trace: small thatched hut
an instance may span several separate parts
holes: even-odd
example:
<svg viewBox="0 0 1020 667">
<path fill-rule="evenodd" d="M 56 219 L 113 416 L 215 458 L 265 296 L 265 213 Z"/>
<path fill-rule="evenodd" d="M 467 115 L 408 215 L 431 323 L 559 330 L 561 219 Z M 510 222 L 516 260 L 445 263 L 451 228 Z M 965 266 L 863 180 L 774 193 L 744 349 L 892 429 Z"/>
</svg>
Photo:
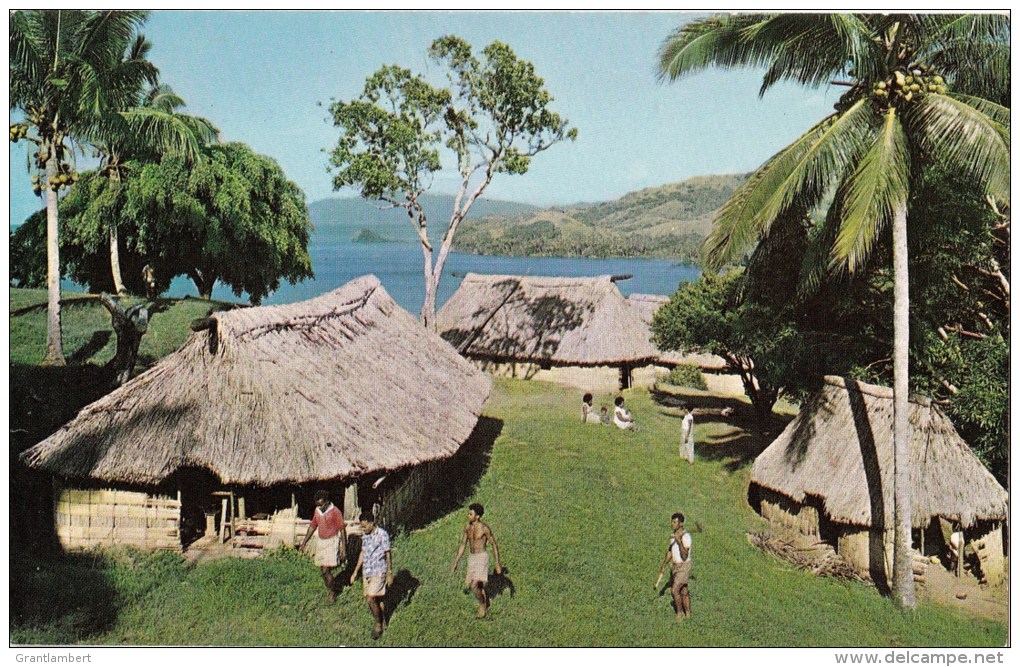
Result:
<svg viewBox="0 0 1020 667">
<path fill-rule="evenodd" d="M 870 573 L 876 582 L 887 581 L 891 572 L 893 516 L 893 390 L 828 375 L 823 389 L 804 404 L 798 416 L 753 463 L 749 499 L 765 518 L 827 541 L 849 562 Z M 912 396 L 909 401 L 913 474 L 911 498 L 915 548 L 925 556 L 945 553 L 945 527 L 957 522 L 976 549 L 984 576 L 992 582 L 1002 577 L 1004 550 L 1003 535 L 1007 514 L 1008 494 L 975 456 L 937 405 L 925 398 Z"/>
<path fill-rule="evenodd" d="M 428 500 L 420 498 L 429 464 L 454 455 L 473 431 L 492 381 L 394 302 L 374 276 L 365 276 L 322 296 L 301 303 L 218 312 L 192 325 L 196 330 L 182 347 L 152 368 L 81 411 L 75 419 L 22 455 L 27 465 L 53 474 L 58 480 L 56 526 L 59 539 L 68 547 L 111 543 L 174 547 L 174 526 L 194 513 L 223 538 L 269 533 L 276 542 L 300 538 L 298 499 L 306 503 L 300 514 L 310 515 L 310 493 L 323 486 L 345 501 L 347 515 L 356 514 L 358 503 L 375 502 L 380 487 L 388 491 L 383 513 L 393 521 Z"/>
<path fill-rule="evenodd" d="M 549 277 L 469 274 L 437 315 L 439 334 L 467 357 L 481 362 L 487 367 L 509 364 L 515 375 L 518 363 L 534 369 L 548 369 L 552 367 L 612 367 L 620 369 L 621 386 L 629 387 L 632 369 L 652 362 L 658 355 L 649 340 L 647 328 L 616 286 L 612 276 L 584 277 Z"/>
<path fill-rule="evenodd" d="M 726 362 L 721 356 L 702 353 L 685 353 L 677 351 L 667 351 L 657 350 L 658 356 L 655 361 L 656 365 L 670 368 L 680 364 L 693 364 L 705 372 L 718 373 L 725 372 L 727 368 Z M 640 316 L 646 327 L 650 327 L 654 315 L 659 308 L 670 300 L 667 296 L 644 294 L 631 294 L 626 298 L 630 304 Z M 650 329 L 648 333 L 649 339 L 651 335 Z"/>
</svg>

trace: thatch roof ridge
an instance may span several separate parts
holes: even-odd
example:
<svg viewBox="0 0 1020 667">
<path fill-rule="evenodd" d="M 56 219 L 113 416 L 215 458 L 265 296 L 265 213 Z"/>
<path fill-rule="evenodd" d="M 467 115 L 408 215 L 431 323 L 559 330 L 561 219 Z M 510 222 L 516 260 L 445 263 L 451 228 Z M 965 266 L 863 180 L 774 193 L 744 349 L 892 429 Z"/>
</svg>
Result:
<svg viewBox="0 0 1020 667">
<path fill-rule="evenodd" d="M 568 287 L 582 285 L 587 285 L 591 283 L 615 283 L 612 274 L 602 274 L 594 276 L 545 276 L 498 274 L 484 274 L 473 272 L 469 272 L 464 275 L 462 282 L 477 282 L 491 284 L 507 281 L 516 281 L 523 285 L 530 285 L 544 287 Z"/>
<path fill-rule="evenodd" d="M 891 387 L 870 384 L 858 381 L 850 380 L 859 392 L 882 399 L 891 400 L 894 398 L 894 393 Z M 845 389 L 847 388 L 847 380 L 841 376 L 827 375 L 824 378 L 825 383 L 834 386 Z M 909 402 L 926 407 L 930 406 L 932 402 L 930 398 L 916 394 L 910 394 L 908 398 Z"/>
<path fill-rule="evenodd" d="M 828 376 L 824 386 L 805 403 L 797 417 L 753 463 L 751 482 L 781 493 L 800 503 L 810 497 L 819 498 L 831 520 L 852 525 L 893 527 L 892 450 L 893 409 L 891 389 L 870 384 Z M 1004 520 L 1008 505 L 1008 494 L 969 449 L 938 405 L 930 401 L 910 401 L 912 472 L 912 524 L 919 528 L 935 516 L 960 521 L 966 528 L 981 520 Z"/>
<path fill-rule="evenodd" d="M 75 419 L 22 456 L 25 463 L 64 477 L 148 485 L 159 484 L 181 467 L 207 468 L 228 484 L 272 485 L 334 479 L 396 469 L 453 455 L 471 433 L 492 386 L 491 380 L 394 302 L 374 276 L 365 276 L 325 295 L 301 303 L 234 310 L 213 315 L 214 326 L 192 334 L 182 347 L 148 370 L 81 411 Z"/>
<path fill-rule="evenodd" d="M 493 275 L 468 273 L 459 288 L 437 314 L 439 333 L 466 356 L 481 359 L 563 365 L 595 366 L 600 365 L 641 365 L 654 360 L 657 355 L 648 338 L 647 328 L 620 292 L 612 276 L 576 277 Z"/>
<path fill-rule="evenodd" d="M 660 351 L 658 353 L 657 363 L 669 366 L 674 366 L 680 364 L 694 364 L 703 370 L 712 371 L 721 371 L 727 368 L 726 360 L 717 355 L 707 353 L 672 351 Z M 650 326 L 654 315 L 660 307 L 669 301 L 669 297 L 661 295 L 633 293 L 627 296 L 628 302 L 636 311 L 644 323 L 649 328 L 648 335 L 651 340 Z"/>
</svg>

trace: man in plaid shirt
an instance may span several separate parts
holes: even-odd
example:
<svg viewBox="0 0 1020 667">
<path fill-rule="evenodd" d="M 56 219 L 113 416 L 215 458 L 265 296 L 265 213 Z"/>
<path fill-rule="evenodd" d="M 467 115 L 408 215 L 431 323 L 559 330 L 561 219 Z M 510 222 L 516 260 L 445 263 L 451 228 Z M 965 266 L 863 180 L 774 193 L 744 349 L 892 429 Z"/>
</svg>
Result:
<svg viewBox="0 0 1020 667">
<path fill-rule="evenodd" d="M 352 586 L 357 578 L 359 571 L 364 570 L 364 595 L 375 623 L 371 637 L 376 640 L 380 637 L 387 624 L 383 599 L 385 595 L 387 586 L 392 586 L 393 581 L 392 563 L 389 534 L 382 528 L 376 525 L 372 512 L 363 512 L 360 520 L 363 533 L 361 553 L 351 577 Z"/>
</svg>

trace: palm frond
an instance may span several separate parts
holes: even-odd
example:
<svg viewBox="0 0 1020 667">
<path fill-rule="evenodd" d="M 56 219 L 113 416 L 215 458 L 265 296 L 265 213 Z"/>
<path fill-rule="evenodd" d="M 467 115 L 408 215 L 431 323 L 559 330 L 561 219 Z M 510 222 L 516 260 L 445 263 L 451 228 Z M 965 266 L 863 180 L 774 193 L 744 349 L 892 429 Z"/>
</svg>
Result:
<svg viewBox="0 0 1020 667">
<path fill-rule="evenodd" d="M 745 28 L 767 19 L 769 15 L 759 14 L 740 14 L 736 15 L 721 15 L 684 24 L 674 31 L 660 46 L 658 72 L 659 79 L 673 81 L 711 66 L 733 67 L 738 66 L 763 66 L 767 64 L 769 54 L 755 51 L 757 44 L 749 44 L 743 39 L 741 31 Z"/>
<path fill-rule="evenodd" d="M 745 39 L 776 45 L 772 61 L 762 83 L 761 96 L 779 80 L 790 80 L 812 86 L 826 83 L 853 68 L 855 79 L 874 80 L 884 73 L 884 65 L 880 48 L 873 38 L 872 28 L 858 16 L 851 14 L 781 14 L 743 30 Z"/>
<path fill-rule="evenodd" d="M 860 100 L 843 113 L 826 118 L 758 169 L 716 213 L 711 231 L 703 246 L 706 260 L 710 267 L 718 268 L 765 234 L 774 220 L 794 204 L 810 210 L 829 187 L 843 177 L 866 147 L 874 124 L 874 114 L 867 100 Z"/>
<path fill-rule="evenodd" d="M 943 44 L 965 41 L 998 41 L 1008 44 L 1010 29 L 1010 19 L 1008 14 L 986 13 L 988 14 L 924 14 L 919 17 L 924 28 L 926 39 L 934 43 Z"/>
<path fill-rule="evenodd" d="M 929 61 L 935 71 L 943 74 L 954 92 L 971 95 L 1008 103 L 1010 96 L 1011 51 L 1009 44 L 972 42 L 953 42 L 931 52 Z"/>
<path fill-rule="evenodd" d="M 840 215 L 845 197 L 845 187 L 838 187 L 832 201 L 820 226 L 811 234 L 801 262 L 799 282 L 797 292 L 799 298 L 806 299 L 818 292 L 831 273 L 830 265 L 832 248 L 839 233 Z"/>
<path fill-rule="evenodd" d="M 1009 128 L 1011 112 L 1009 108 L 995 103 L 983 98 L 974 96 L 955 93 L 950 93 L 949 96 L 975 109 L 989 117 L 993 121 Z"/>
<path fill-rule="evenodd" d="M 845 265 L 851 273 L 856 271 L 865 261 L 880 229 L 890 220 L 896 207 L 905 206 L 909 195 L 910 151 L 906 133 L 895 108 L 889 108 L 873 144 L 860 160 L 857 167 L 845 183 L 846 191 L 842 209 L 840 230 L 832 250 L 833 266 Z"/>
<path fill-rule="evenodd" d="M 219 131 L 208 121 L 202 118 L 167 112 L 152 108 L 139 107 L 119 114 L 130 126 L 138 142 L 146 145 L 159 155 L 179 157 L 189 164 L 201 160 L 201 145 L 215 141 Z"/>
<path fill-rule="evenodd" d="M 1010 141 L 1009 128 L 966 102 L 944 95 L 931 94 L 924 97 L 908 117 L 908 122 L 920 140 L 921 147 L 966 174 L 989 195 L 1000 201 L 1008 203 L 1010 199 Z"/>
<path fill-rule="evenodd" d="M 163 84 L 159 84 L 150 88 L 146 93 L 145 97 L 141 106 L 157 109 L 168 112 L 175 111 L 185 106 L 185 101 L 181 97 L 177 95 L 169 85 Z"/>
</svg>

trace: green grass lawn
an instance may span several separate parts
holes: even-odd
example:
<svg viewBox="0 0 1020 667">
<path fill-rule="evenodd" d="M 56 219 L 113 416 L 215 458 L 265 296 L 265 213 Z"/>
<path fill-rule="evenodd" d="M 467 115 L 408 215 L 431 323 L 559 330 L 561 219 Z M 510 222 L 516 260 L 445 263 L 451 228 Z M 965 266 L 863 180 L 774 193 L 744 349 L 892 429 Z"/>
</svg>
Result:
<svg viewBox="0 0 1020 667">
<path fill-rule="evenodd" d="M 497 585 L 488 619 L 476 620 L 474 598 L 463 589 L 463 564 L 456 574 L 449 572 L 466 516 L 462 509 L 440 516 L 422 529 L 395 537 L 392 547 L 398 597 L 389 629 L 377 643 L 370 640 L 371 620 L 361 595 L 361 584 L 344 589 L 337 603 L 330 605 L 312 560 L 285 548 L 257 560 L 223 560 L 188 566 L 178 554 L 146 554 L 130 551 L 62 555 L 30 546 L 11 552 L 11 642 L 158 645 L 627 646 L 1002 646 L 1007 640 L 1007 626 L 927 603 L 906 614 L 869 586 L 813 577 L 752 547 L 744 535 L 765 525 L 746 504 L 749 458 L 760 444 L 738 424 L 701 420 L 696 427 L 699 457 L 694 467 L 678 460 L 679 418 L 644 390 L 627 391 L 627 404 L 643 427 L 638 433 L 579 423 L 580 392 L 547 383 L 500 379 L 483 413 L 498 426 L 487 467 L 467 502 L 483 502 L 508 573 Z M 669 595 L 652 590 L 669 536 L 669 515 L 678 510 L 685 512 L 694 537 L 693 620 L 676 625 Z M 154 317 L 154 328 L 165 329 L 152 349 L 164 353 L 187 333 L 174 328 L 204 314 L 185 301 Z M 16 350 L 14 331 L 28 314 L 12 318 L 12 359 L 29 369 L 33 352 Z M 19 391 L 12 377 L 11 400 Z M 596 396 L 596 405 L 612 397 Z"/>
</svg>

